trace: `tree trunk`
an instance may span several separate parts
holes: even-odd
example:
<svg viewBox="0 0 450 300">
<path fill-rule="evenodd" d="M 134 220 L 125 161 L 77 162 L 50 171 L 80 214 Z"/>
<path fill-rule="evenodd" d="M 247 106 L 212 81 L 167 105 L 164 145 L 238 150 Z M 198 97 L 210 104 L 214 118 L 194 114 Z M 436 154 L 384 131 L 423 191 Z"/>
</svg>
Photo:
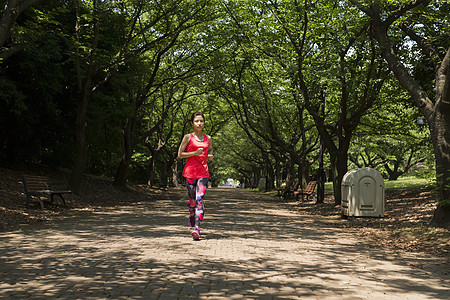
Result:
<svg viewBox="0 0 450 300">
<path fill-rule="evenodd" d="M 171 168 L 170 164 L 169 162 L 165 162 L 161 167 L 159 179 L 159 187 L 166 188 L 168 184 L 169 175 Z"/>
<path fill-rule="evenodd" d="M 281 164 L 277 162 L 275 166 L 275 171 L 276 183 L 276 187 L 277 189 L 281 188 L 282 180 L 282 178 L 280 166 Z"/>
<path fill-rule="evenodd" d="M 287 189 L 291 188 L 294 184 L 293 171 L 292 161 L 290 160 L 286 163 L 285 168 L 286 166 L 286 178 L 285 180 L 286 184 L 285 188 Z"/>
<path fill-rule="evenodd" d="M 347 161 L 348 160 L 347 155 L 348 149 L 342 149 L 337 151 L 330 155 L 330 156 L 334 170 L 333 185 L 334 195 L 335 201 L 335 205 L 340 205 L 342 200 L 341 189 L 341 185 L 344 175 L 348 172 Z"/>
<path fill-rule="evenodd" d="M 133 143 L 134 129 L 136 121 L 134 117 L 126 120 L 123 131 L 123 138 L 124 148 L 122 158 L 116 172 L 113 184 L 114 185 L 121 188 L 126 188 L 127 180 L 127 175 L 133 151 Z"/>
<path fill-rule="evenodd" d="M 172 166 L 172 180 L 173 186 L 178 187 L 179 187 L 178 178 L 178 163 L 177 159 L 174 159 Z"/>
<path fill-rule="evenodd" d="M 85 169 L 87 158 L 86 128 L 86 117 L 87 107 L 89 99 L 89 93 L 85 90 L 81 98 L 81 102 L 78 109 L 76 119 L 76 154 L 72 171 L 71 177 L 69 183 L 71 189 L 73 193 L 77 194 L 81 194 L 81 182 L 83 174 Z"/>
<path fill-rule="evenodd" d="M 388 165 L 388 163 L 385 164 L 385 169 L 389 175 L 388 181 L 394 181 L 398 179 L 399 176 L 403 174 L 403 173 L 398 171 L 399 165 L 400 165 L 400 161 L 396 160 L 395 162 L 394 160 L 394 167 L 392 170 Z"/>
<path fill-rule="evenodd" d="M 95 56 L 99 37 L 99 27 L 97 22 L 94 23 L 94 30 L 92 42 L 92 47 L 89 55 L 88 66 L 84 78 L 83 78 L 80 66 L 81 59 L 75 59 L 75 68 L 77 73 L 78 87 L 80 94 L 80 102 L 78 108 L 76 119 L 76 155 L 69 184 L 72 190 L 76 194 L 81 194 L 81 182 L 87 160 L 86 124 L 86 119 L 87 109 L 90 98 L 92 80 L 95 72 L 93 67 L 96 55 Z M 79 26 L 78 22 L 79 16 L 79 9 L 77 1 L 76 4 L 76 17 L 77 19 L 75 29 L 77 40 L 79 40 Z"/>
<path fill-rule="evenodd" d="M 266 167 L 267 172 L 266 185 L 266 190 L 268 190 L 269 191 L 274 189 L 275 174 L 273 166 L 271 165 L 269 160 L 267 160 Z"/>
<path fill-rule="evenodd" d="M 445 101 L 440 101 L 434 112 L 430 126 L 430 131 L 433 144 L 436 163 L 436 178 L 438 195 L 438 205 L 433 218 L 432 223 L 441 227 L 447 227 L 450 223 L 450 153 L 450 147 L 449 143 L 450 139 L 450 128 L 448 124 L 450 124 L 450 98 Z"/>
<path fill-rule="evenodd" d="M 434 213 L 431 224 L 438 227 L 450 229 L 450 224 L 449 220 L 450 212 L 450 206 L 444 206 L 438 205 Z"/>
<path fill-rule="evenodd" d="M 151 157 L 149 175 L 148 183 L 146 184 L 151 187 L 155 185 L 155 180 L 156 164 L 158 153 L 159 155 L 158 151 L 152 150 L 151 153 Z"/>
<path fill-rule="evenodd" d="M 304 188 L 306 187 L 309 181 L 309 173 L 306 162 L 306 159 L 302 159 L 302 163 L 298 165 L 298 177 L 301 183 L 301 187 Z"/>
<path fill-rule="evenodd" d="M 252 177 L 251 188 L 257 188 L 258 186 L 259 180 L 261 176 L 260 175 L 261 172 L 258 166 L 252 166 L 253 172 Z"/>
</svg>

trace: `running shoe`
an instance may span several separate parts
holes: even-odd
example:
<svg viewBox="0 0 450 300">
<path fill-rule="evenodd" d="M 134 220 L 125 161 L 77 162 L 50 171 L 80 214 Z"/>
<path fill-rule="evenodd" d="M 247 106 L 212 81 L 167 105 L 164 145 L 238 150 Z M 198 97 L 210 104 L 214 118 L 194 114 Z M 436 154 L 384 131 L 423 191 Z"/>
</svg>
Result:
<svg viewBox="0 0 450 300">
<path fill-rule="evenodd" d="M 200 231 L 198 227 L 194 229 L 191 234 L 192 234 L 193 239 L 196 240 L 200 240 Z"/>
</svg>

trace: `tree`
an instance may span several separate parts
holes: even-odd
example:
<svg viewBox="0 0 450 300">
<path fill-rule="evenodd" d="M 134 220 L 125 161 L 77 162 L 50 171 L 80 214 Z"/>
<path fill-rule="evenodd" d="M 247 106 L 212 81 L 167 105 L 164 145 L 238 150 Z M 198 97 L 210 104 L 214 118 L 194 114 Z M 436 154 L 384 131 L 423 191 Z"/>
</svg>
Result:
<svg viewBox="0 0 450 300">
<path fill-rule="evenodd" d="M 374 168 L 381 172 L 386 179 L 395 180 L 400 176 L 406 173 L 415 165 L 420 162 L 429 165 L 429 154 L 431 142 L 428 131 L 422 125 L 418 124 L 418 118 L 421 114 L 411 101 L 409 94 L 401 87 L 395 77 L 391 74 L 385 83 L 379 95 L 379 100 L 361 120 L 361 124 L 355 132 L 355 138 L 351 146 L 349 153 L 349 157 L 352 163 L 358 167 L 369 167 Z"/>
<path fill-rule="evenodd" d="M 211 50 L 205 48 L 206 44 L 201 32 L 207 25 L 208 21 L 215 16 L 209 6 L 209 1 L 199 1 L 195 3 L 188 1 L 167 1 L 164 5 L 164 10 L 157 4 L 150 10 L 155 12 L 148 17 L 139 16 L 139 23 L 149 24 L 159 29 L 154 31 L 142 32 L 143 37 L 140 43 L 149 43 L 153 45 L 139 58 L 139 62 L 146 67 L 147 71 L 143 70 L 136 80 L 135 93 L 128 98 L 132 112 L 124 122 L 123 134 L 124 150 L 121 161 L 115 175 L 114 184 L 121 187 L 126 187 L 127 171 L 132 157 L 135 144 L 135 132 L 137 124 L 145 117 L 159 114 L 152 111 L 159 100 L 163 101 L 158 120 L 152 124 L 153 119 L 146 125 L 147 131 L 144 135 L 145 145 L 152 153 L 151 160 L 156 163 L 156 154 L 164 150 L 167 140 L 162 144 L 160 138 L 155 145 L 151 135 L 158 134 L 162 138 L 162 130 L 167 120 L 174 122 L 174 117 L 185 97 L 193 97 L 184 83 L 189 78 L 203 73 L 206 67 L 207 55 Z M 148 181 L 152 186 L 154 182 L 155 166 L 153 163 Z M 180 89 L 179 85 L 184 87 L 184 92 L 176 92 Z M 170 134 L 163 139 L 171 139 Z M 181 100 L 173 99 L 181 96 Z M 167 97 L 163 94 L 168 91 Z M 191 93 L 204 93 L 195 91 Z M 145 11 L 150 11 L 147 6 Z"/>
<path fill-rule="evenodd" d="M 308 160 L 312 152 L 317 149 L 317 134 L 312 130 L 313 124 L 305 115 L 304 106 L 294 104 L 291 88 L 286 90 L 279 87 L 286 86 L 286 81 L 278 80 L 276 74 L 266 74 L 275 72 L 273 68 L 266 68 L 263 64 L 268 62 L 264 59 L 252 65 L 244 61 L 237 71 L 237 80 L 234 86 L 229 82 L 222 92 L 222 96 L 226 99 L 239 125 L 243 129 L 250 141 L 259 148 L 266 162 L 261 166 L 266 166 L 266 172 L 268 187 L 272 187 L 275 175 L 269 156 L 276 161 L 276 165 L 284 164 L 287 170 L 288 185 L 293 181 L 290 176 L 294 177 L 294 164 L 299 167 L 298 177 L 305 183 L 309 178 L 309 168 L 314 159 Z"/>
<path fill-rule="evenodd" d="M 297 92 L 291 88 L 294 84 L 294 78 L 291 74 L 292 67 L 292 59 L 286 54 L 291 50 L 281 41 L 285 40 L 285 35 L 274 26 L 270 11 L 264 3 L 249 1 L 250 9 L 244 9 L 235 3 L 224 4 L 231 23 L 235 48 L 233 52 L 233 66 L 228 69 L 228 75 L 233 80 L 227 80 L 222 91 L 222 96 L 226 98 L 238 122 L 250 140 L 264 153 L 276 161 L 277 170 L 267 169 L 269 177 L 276 174 L 278 186 L 281 182 L 280 178 L 281 168 L 285 169 L 287 185 L 293 183 L 296 172 L 293 167 L 298 166 L 298 176 L 304 185 L 309 180 L 310 166 L 314 160 L 311 156 L 317 148 L 317 133 L 313 129 L 312 119 L 307 116 L 304 104 L 298 96 Z M 268 183 L 273 185 L 273 178 L 269 178 Z M 267 43 L 267 37 L 271 38 L 271 42 Z"/>
<path fill-rule="evenodd" d="M 226 181 L 229 177 L 239 180 L 241 184 L 248 188 L 256 188 L 258 184 L 259 180 L 262 176 L 262 167 L 265 163 L 262 153 L 247 137 L 243 129 L 237 123 L 236 119 L 232 118 L 230 122 L 224 125 L 222 130 L 214 137 L 215 148 L 214 171 L 214 180 L 218 183 Z"/>
<path fill-rule="evenodd" d="M 70 159 L 72 148 L 73 126 L 68 126 L 73 116 L 74 105 L 71 100 L 72 69 L 67 61 L 67 44 L 63 31 L 70 19 L 65 12 L 67 8 L 61 8 L 56 0 L 51 3 L 43 3 L 24 11 L 16 22 L 10 39 L 5 44 L 7 48 L 13 45 L 20 45 L 21 51 L 0 62 L 0 85 L 2 89 L 0 96 L 0 127 L 9 129 L 0 133 L 1 148 L 0 160 L 8 164 L 16 164 L 41 163 L 66 167 L 70 164 Z"/>
<path fill-rule="evenodd" d="M 8 47 L 4 48 L 4 45 L 13 30 L 13 27 L 16 21 L 20 14 L 30 7 L 42 1 L 40 0 L 4 0 L 0 2 L 1 11 L 0 22 L 0 61 L 9 57 L 20 50 L 21 46 L 20 44 L 12 44 Z"/>
<path fill-rule="evenodd" d="M 379 57 L 376 47 L 367 37 L 368 33 L 367 25 L 357 20 L 357 13 L 341 2 L 321 2 L 303 5 L 296 1 L 288 2 L 269 1 L 268 5 L 281 30 L 286 34 L 284 40 L 288 41 L 291 48 L 290 52 L 293 59 L 292 75 L 295 89 L 304 102 L 305 107 L 314 120 L 315 125 L 329 154 L 334 173 L 333 182 L 335 204 L 341 204 L 341 181 L 347 171 L 348 153 L 353 133 L 359 125 L 361 119 L 377 100 L 379 92 L 387 75 L 385 63 Z M 327 109 L 322 109 L 325 104 Z"/>
<path fill-rule="evenodd" d="M 76 151 L 70 180 L 69 184 L 73 192 L 79 194 L 81 193 L 81 181 L 88 157 L 87 148 L 86 130 L 88 105 L 92 94 L 107 81 L 115 70 L 116 65 L 124 58 L 123 48 L 120 43 L 102 44 L 104 38 L 113 32 L 106 27 L 115 23 L 109 22 L 108 18 L 114 18 L 115 14 L 105 4 L 98 0 L 86 1 L 78 0 L 74 0 L 74 11 L 76 15 L 76 20 L 74 26 L 74 44 L 75 46 L 73 60 L 77 78 L 78 96 L 79 102 L 75 122 L 75 133 L 76 137 L 75 148 Z M 126 35 L 125 27 L 117 26 L 116 37 L 123 42 Z"/>
<path fill-rule="evenodd" d="M 76 153 L 70 181 L 70 186 L 75 193 L 80 193 L 81 178 L 86 165 L 87 155 L 86 130 L 86 118 L 89 102 L 92 94 L 110 80 L 119 70 L 119 66 L 145 54 L 151 50 L 158 49 L 153 57 L 155 61 L 152 67 L 152 72 L 144 79 L 149 81 L 145 90 L 136 96 L 135 110 L 140 108 L 140 103 L 146 99 L 147 92 L 151 90 L 154 79 L 157 73 L 162 55 L 174 44 L 180 32 L 196 23 L 193 17 L 202 9 L 203 5 L 196 5 L 188 1 L 177 1 L 167 0 L 160 3 L 137 1 L 107 3 L 97 0 L 87 1 L 75 0 L 75 11 L 77 16 L 74 35 L 77 47 L 75 49 L 74 62 L 78 80 L 79 104 L 76 119 Z M 131 136 L 128 131 L 133 130 L 133 118 L 126 124 L 124 138 Z M 127 157 L 130 156 L 130 146 L 126 145 Z M 115 181 L 123 183 L 123 177 L 120 181 Z"/>
<path fill-rule="evenodd" d="M 446 1 L 433 1 L 427 0 L 405 1 L 396 4 L 379 0 L 370 1 L 366 4 L 357 0 L 348 0 L 361 10 L 369 19 L 372 35 L 376 40 L 381 50 L 381 54 L 400 83 L 409 93 L 426 120 L 429 127 L 436 163 L 436 176 L 438 196 L 438 205 L 432 222 L 438 225 L 444 225 L 450 223 L 450 158 L 448 154 L 450 134 L 450 34 L 448 17 L 450 10 L 450 3 Z M 431 93 L 414 74 L 408 62 L 414 61 L 409 55 L 414 55 L 414 59 L 423 58 L 433 66 L 434 72 L 434 78 L 428 78 L 435 81 L 434 89 Z M 408 51 L 401 51 L 405 48 L 413 48 Z M 412 43 L 415 47 L 409 47 Z"/>
</svg>

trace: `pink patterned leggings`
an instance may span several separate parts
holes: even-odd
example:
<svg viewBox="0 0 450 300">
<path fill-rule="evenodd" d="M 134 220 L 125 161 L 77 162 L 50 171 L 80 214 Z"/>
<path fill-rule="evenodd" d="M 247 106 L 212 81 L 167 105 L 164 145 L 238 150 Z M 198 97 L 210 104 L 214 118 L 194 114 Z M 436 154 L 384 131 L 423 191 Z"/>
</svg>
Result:
<svg viewBox="0 0 450 300">
<path fill-rule="evenodd" d="M 203 196 L 205 195 L 208 184 L 208 178 L 192 179 L 186 177 L 186 185 L 189 199 L 188 203 L 190 219 L 190 223 L 198 227 L 200 226 L 203 220 L 205 208 L 203 202 Z"/>
</svg>

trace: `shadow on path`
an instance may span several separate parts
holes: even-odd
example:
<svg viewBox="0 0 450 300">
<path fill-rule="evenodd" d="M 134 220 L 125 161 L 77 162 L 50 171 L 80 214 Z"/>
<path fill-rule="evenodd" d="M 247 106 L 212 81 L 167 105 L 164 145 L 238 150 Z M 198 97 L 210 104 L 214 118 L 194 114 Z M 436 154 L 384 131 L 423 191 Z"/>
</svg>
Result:
<svg viewBox="0 0 450 300">
<path fill-rule="evenodd" d="M 107 208 L 95 210 L 73 210 L 60 222 L 24 227 L 18 231 L 0 234 L 0 298 L 16 298 L 100 299 L 111 298 L 156 299 L 303 299 L 307 298 L 344 299 L 450 299 L 449 264 L 436 258 L 409 254 L 403 254 L 376 248 L 339 229 L 327 227 L 320 217 L 298 215 L 277 206 L 276 201 L 245 190 L 235 189 L 209 189 L 205 198 L 206 213 L 201 242 L 193 242 L 187 227 L 187 210 L 184 192 L 172 191 L 160 199 L 117 208 Z"/>
</svg>

